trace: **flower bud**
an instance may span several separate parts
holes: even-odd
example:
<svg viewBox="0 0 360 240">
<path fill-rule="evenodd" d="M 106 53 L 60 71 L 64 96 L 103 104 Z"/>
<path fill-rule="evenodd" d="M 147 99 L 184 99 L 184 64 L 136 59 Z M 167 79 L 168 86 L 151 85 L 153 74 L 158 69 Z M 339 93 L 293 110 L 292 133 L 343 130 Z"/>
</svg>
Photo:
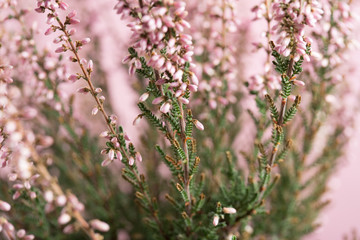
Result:
<svg viewBox="0 0 360 240">
<path fill-rule="evenodd" d="M 8 203 L 4 201 L 0 200 L 0 210 L 5 211 L 10 211 L 11 209 L 11 205 Z"/>
<path fill-rule="evenodd" d="M 217 215 L 215 215 L 213 219 L 213 226 L 217 226 L 219 222 L 219 216 Z"/>
<path fill-rule="evenodd" d="M 194 121 L 193 119 L 193 122 L 196 128 L 202 131 L 204 130 L 204 125 L 199 121 L 195 119 Z"/>
<path fill-rule="evenodd" d="M 149 96 L 149 94 L 150 93 L 146 92 L 140 96 L 139 101 L 139 102 L 143 102 L 147 100 Z"/>
<path fill-rule="evenodd" d="M 224 213 L 227 214 L 235 214 L 237 212 L 235 208 L 229 207 L 224 207 L 223 210 Z"/>
<path fill-rule="evenodd" d="M 107 223 L 104 222 L 97 219 L 93 219 L 95 220 L 91 220 L 90 223 L 91 227 L 96 230 L 103 232 L 105 232 L 109 231 L 110 227 Z"/>
<path fill-rule="evenodd" d="M 63 213 L 63 215 L 62 213 L 58 219 L 58 223 L 61 225 L 64 225 L 68 223 L 69 221 L 70 223 L 71 217 L 69 214 L 65 213 Z"/>
<path fill-rule="evenodd" d="M 134 165 L 135 161 L 134 157 L 131 156 L 130 158 L 129 156 L 128 163 L 131 167 L 132 166 Z"/>
</svg>

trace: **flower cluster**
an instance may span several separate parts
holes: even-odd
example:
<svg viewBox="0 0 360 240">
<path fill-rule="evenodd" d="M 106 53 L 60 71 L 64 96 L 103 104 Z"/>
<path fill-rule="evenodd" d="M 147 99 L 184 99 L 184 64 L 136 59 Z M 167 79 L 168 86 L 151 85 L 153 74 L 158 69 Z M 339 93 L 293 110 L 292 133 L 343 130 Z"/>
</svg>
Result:
<svg viewBox="0 0 360 240">
<path fill-rule="evenodd" d="M 190 24 L 184 19 L 189 13 L 185 10 L 185 2 L 179 1 L 165 1 L 160 4 L 156 1 L 132 1 L 120 0 L 115 7 L 120 16 L 130 21 L 128 25 L 132 32 L 132 47 L 136 52 L 130 54 L 122 61 L 125 63 L 129 62 L 130 66 L 129 70 L 130 74 L 135 73 L 136 69 L 140 69 L 142 65 L 139 57 L 145 57 L 147 65 L 153 68 L 156 73 L 155 84 L 159 86 L 167 86 L 171 91 L 171 95 L 176 97 L 184 104 L 188 104 L 189 100 L 185 96 L 187 91 L 196 92 L 198 88 L 199 81 L 195 74 L 186 67 L 187 62 L 193 67 L 195 66 L 191 63 L 193 54 L 192 37 L 183 32 L 190 28 Z M 171 110 L 172 102 L 165 96 L 154 100 L 152 103 L 156 105 L 161 104 L 160 111 L 165 114 Z M 141 102 L 146 100 L 149 95 L 146 92 L 140 99 Z"/>
<path fill-rule="evenodd" d="M 36 239 L 34 238 L 36 237 L 32 234 L 27 234 L 26 231 L 27 230 L 21 229 L 17 231 L 16 232 L 14 225 L 12 224 L 6 219 L 2 217 L 0 217 L 0 233 L 2 232 L 7 238 L 11 239 L 30 240 Z"/>
<path fill-rule="evenodd" d="M 300 1 L 278 0 L 272 4 L 273 17 L 275 22 L 271 30 L 275 32 L 279 36 L 276 42 L 275 50 L 287 58 L 291 53 L 294 57 L 294 61 L 299 61 L 302 56 L 306 61 L 310 61 L 310 56 L 309 47 L 312 41 L 310 37 L 305 36 L 305 26 L 314 27 L 317 21 L 320 20 L 324 12 L 321 7 L 319 2 L 317 0 L 309 1 Z"/>
<path fill-rule="evenodd" d="M 227 1 L 213 0 L 209 1 L 198 1 L 190 11 L 195 13 L 190 15 L 194 33 L 194 42 L 197 44 L 194 50 L 197 61 L 196 72 L 198 76 L 203 76 L 199 86 L 199 92 L 203 95 L 201 100 L 205 100 L 213 110 L 219 106 L 225 106 L 236 101 L 234 94 L 239 88 L 238 80 L 239 76 L 238 69 L 239 62 L 236 56 L 241 50 L 237 46 L 240 41 L 246 33 L 246 29 L 243 29 L 239 20 L 236 16 L 236 9 L 238 6 L 235 1 L 225 0 Z"/>
<path fill-rule="evenodd" d="M 271 63 L 270 56 L 273 50 L 285 57 L 291 57 L 295 63 L 302 60 L 310 61 L 312 39 L 305 35 L 305 26 L 313 27 L 321 19 L 324 12 L 320 4 L 317 0 L 313 1 L 303 1 L 277 0 L 270 6 L 268 1 L 256 6 L 252 10 L 255 14 L 254 21 L 263 18 L 268 22 L 268 29 L 266 33 L 269 44 L 273 36 L 278 36 L 275 42 L 271 42 L 274 45 L 267 48 L 265 48 L 269 56 L 265 65 L 265 75 L 256 75 L 251 78 L 249 82 L 249 90 L 255 92 L 267 93 L 267 89 L 281 89 L 281 78 L 272 74 L 270 70 Z M 304 82 L 294 79 L 293 84 L 300 86 L 304 86 Z M 255 45 L 258 49 L 263 48 L 262 44 L 255 43 Z"/>
</svg>

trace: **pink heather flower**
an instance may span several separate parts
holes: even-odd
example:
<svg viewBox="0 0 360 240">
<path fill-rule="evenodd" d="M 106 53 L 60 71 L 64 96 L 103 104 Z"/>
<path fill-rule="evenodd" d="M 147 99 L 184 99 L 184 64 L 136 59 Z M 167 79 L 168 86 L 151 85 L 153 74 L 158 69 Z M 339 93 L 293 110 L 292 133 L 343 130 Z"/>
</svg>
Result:
<svg viewBox="0 0 360 240">
<path fill-rule="evenodd" d="M 237 212 L 235 208 L 229 207 L 224 207 L 223 210 L 224 213 L 227 214 L 235 214 Z"/>
<path fill-rule="evenodd" d="M 79 81 L 79 76 L 75 75 L 76 74 L 72 74 L 68 77 L 68 81 L 69 80 L 73 82 L 77 81 L 78 79 Z"/>
<path fill-rule="evenodd" d="M 111 162 L 112 164 L 112 160 L 108 158 L 106 158 L 106 159 L 102 161 L 101 166 L 104 167 L 108 166 Z"/>
<path fill-rule="evenodd" d="M 58 48 L 54 51 L 57 53 L 61 53 L 66 51 L 67 50 L 66 47 L 62 46 Z"/>
<path fill-rule="evenodd" d="M 96 115 L 98 113 L 99 109 L 100 108 L 96 107 L 92 109 L 92 115 Z"/>
<path fill-rule="evenodd" d="M 101 132 L 99 136 L 102 137 L 107 137 L 109 133 L 108 131 L 104 131 L 102 132 Z"/>
<path fill-rule="evenodd" d="M 91 227 L 96 230 L 103 232 L 106 232 L 110 230 L 110 226 L 106 223 L 97 219 L 93 219 L 95 220 L 91 220 L 90 223 Z"/>
<path fill-rule="evenodd" d="M 67 199 L 65 195 L 61 195 L 56 198 L 56 202 L 57 206 L 60 206 L 61 207 L 65 205 L 67 201 Z"/>
<path fill-rule="evenodd" d="M 10 211 L 11 209 L 11 205 L 8 203 L 4 201 L 0 200 L 0 210 L 5 211 Z"/>
<path fill-rule="evenodd" d="M 193 122 L 196 128 L 202 131 L 204 130 L 204 125 L 199 121 L 195 119 L 194 121 L 193 119 Z"/>
<path fill-rule="evenodd" d="M 163 96 L 155 98 L 152 102 L 152 104 L 156 105 L 160 103 L 164 100 L 164 97 Z"/>
<path fill-rule="evenodd" d="M 115 153 L 113 149 L 110 149 L 108 153 L 108 156 L 110 160 L 113 160 L 115 156 Z"/>
<path fill-rule="evenodd" d="M 49 27 L 45 32 L 45 35 L 49 35 L 54 32 L 54 31 L 53 27 Z"/>
<path fill-rule="evenodd" d="M 63 215 L 62 213 L 58 219 L 58 223 L 61 225 L 64 225 L 68 223 L 69 221 L 70 223 L 71 217 L 69 214 L 65 213 L 63 213 Z"/>
<path fill-rule="evenodd" d="M 63 10 L 67 10 L 67 9 L 69 5 L 67 3 L 63 2 L 60 2 L 58 3 L 60 8 Z"/>
<path fill-rule="evenodd" d="M 122 159 L 122 155 L 120 151 L 116 151 L 116 157 L 120 162 Z"/>
<path fill-rule="evenodd" d="M 135 162 L 135 161 L 134 157 L 130 156 L 128 160 L 128 164 L 131 166 L 133 166 Z"/>
<path fill-rule="evenodd" d="M 213 226 L 217 226 L 219 222 L 219 216 L 217 215 L 215 215 L 213 219 Z"/>
<path fill-rule="evenodd" d="M 139 101 L 140 102 L 144 102 L 148 99 L 149 95 L 149 94 L 150 93 L 146 92 L 140 96 Z"/>
<path fill-rule="evenodd" d="M 68 32 L 68 33 L 70 36 L 74 35 L 77 31 L 75 28 L 71 28 Z"/>
<path fill-rule="evenodd" d="M 305 86 L 305 83 L 303 81 L 297 80 L 293 80 L 294 85 L 301 86 Z"/>
<path fill-rule="evenodd" d="M 88 72 L 92 72 L 93 70 L 93 61 L 91 60 L 89 60 L 87 67 Z"/>
<path fill-rule="evenodd" d="M 187 14 L 184 1 L 180 3 L 173 1 L 165 1 L 156 6 L 152 6 L 151 2 L 143 1 L 141 8 L 137 2 L 129 4 L 125 1 L 119 0 L 115 7 L 115 9 L 120 16 L 129 20 L 130 22 L 128 25 L 133 33 L 132 38 L 132 46 L 137 53 L 138 57 L 133 57 L 129 55 L 124 58 L 123 62 L 130 62 L 129 71 L 130 75 L 134 74 L 141 65 L 138 58 L 141 57 L 148 59 L 148 65 L 154 68 L 159 77 L 156 81 L 156 85 L 171 84 L 169 89 L 173 94 L 177 93 L 177 97 L 187 90 L 188 85 L 185 85 L 185 89 L 180 93 L 178 89 L 182 82 L 185 69 L 185 62 L 191 62 L 193 53 L 192 36 L 181 33 L 191 25 L 184 19 Z M 189 78 L 194 85 L 198 85 L 198 81 L 195 76 L 191 80 L 189 71 Z M 164 104 L 162 109 L 167 113 L 168 104 Z M 167 52 L 162 54 L 161 50 L 167 46 Z M 138 11 L 138 15 L 130 14 L 134 11 Z M 167 39 L 166 36 L 170 34 L 173 38 Z M 171 75 L 165 74 L 166 70 Z M 196 88 L 192 87 L 193 91 Z M 153 104 L 158 104 L 163 101 Z"/>
<path fill-rule="evenodd" d="M 189 104 L 189 100 L 185 98 L 181 97 L 180 96 L 179 101 L 184 104 Z"/>
<path fill-rule="evenodd" d="M 171 107 L 171 106 L 170 102 L 166 102 L 162 104 L 160 108 L 160 111 L 165 114 L 169 112 Z"/>
<path fill-rule="evenodd" d="M 142 157 L 140 153 L 138 152 L 136 152 L 135 155 L 136 160 L 140 162 L 142 162 Z"/>
<path fill-rule="evenodd" d="M 143 116 L 141 115 L 139 115 L 134 119 L 133 124 L 134 126 L 139 124 L 139 123 Z"/>
<path fill-rule="evenodd" d="M 91 91 L 90 90 L 88 87 L 87 87 L 82 87 L 84 88 L 80 88 L 76 91 L 79 93 L 83 93 L 85 94 Z"/>
<path fill-rule="evenodd" d="M 83 38 L 85 39 L 81 40 L 81 44 L 84 45 L 88 44 L 89 42 L 90 44 L 91 39 L 89 38 Z"/>
<path fill-rule="evenodd" d="M 19 229 L 21 230 L 18 230 L 16 234 L 18 238 L 22 238 L 25 237 L 26 233 L 27 232 L 23 229 Z"/>
</svg>

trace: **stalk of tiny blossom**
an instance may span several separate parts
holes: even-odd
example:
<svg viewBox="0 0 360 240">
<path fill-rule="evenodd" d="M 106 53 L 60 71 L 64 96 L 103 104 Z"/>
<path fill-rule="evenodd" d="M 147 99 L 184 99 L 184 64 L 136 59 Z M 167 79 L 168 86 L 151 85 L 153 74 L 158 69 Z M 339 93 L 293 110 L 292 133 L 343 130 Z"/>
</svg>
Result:
<svg viewBox="0 0 360 240">
<path fill-rule="evenodd" d="M 189 102 L 180 99 L 189 93 L 198 91 L 198 80 L 194 72 L 190 70 L 196 66 L 190 62 L 192 62 L 193 49 L 191 36 L 184 33 L 185 29 L 190 28 L 190 24 L 184 19 L 188 13 L 185 8 L 186 5 L 184 1 L 169 1 L 159 2 L 157 6 L 152 6 L 152 2 L 144 1 L 131 1 L 119 0 L 115 7 L 115 9 L 120 16 L 131 22 L 128 25 L 132 32 L 132 41 L 129 55 L 125 57 L 123 62 L 130 64 L 129 72 L 132 74 L 138 69 L 142 69 L 141 58 L 154 70 L 154 78 L 149 80 L 157 86 L 161 96 L 156 96 L 152 103 L 155 105 L 160 104 L 159 110 L 165 123 L 165 127 L 170 135 L 174 135 L 174 130 L 169 123 L 167 116 L 172 109 L 175 102 L 179 106 L 180 114 L 180 125 L 182 145 L 186 158 L 184 162 L 184 179 L 186 191 L 189 199 L 191 199 L 190 192 L 189 165 L 189 153 L 186 141 L 185 120 L 184 104 Z M 187 206 L 188 213 L 190 213 L 191 207 L 191 200 Z M 140 116 L 135 119 L 139 120 Z"/>
<path fill-rule="evenodd" d="M 275 24 L 272 29 L 279 37 L 276 42 L 277 45 L 271 47 L 285 57 L 290 56 L 289 65 L 286 74 L 290 80 L 293 76 L 293 70 L 294 62 L 298 62 L 301 58 L 310 61 L 309 52 L 312 40 L 309 37 L 305 36 L 305 26 L 307 25 L 313 28 L 317 21 L 321 19 L 321 15 L 323 11 L 317 1 L 305 2 L 299 0 L 290 2 L 285 0 L 275 0 L 272 6 L 272 11 Z M 276 124 L 282 127 L 287 103 L 287 97 L 283 97 L 282 100 L 279 112 L 279 118 Z M 270 166 L 273 165 L 277 152 L 278 147 L 274 146 L 270 159 Z M 298 81 L 297 84 L 304 85 L 304 83 Z M 301 11 L 301 9 L 306 9 L 305 11 Z"/>
<path fill-rule="evenodd" d="M 48 1 L 43 1 L 39 0 L 38 3 L 38 9 L 40 8 L 42 12 L 49 11 L 48 17 L 50 16 L 54 17 L 58 25 L 51 25 L 51 27 L 58 31 L 62 32 L 64 34 L 59 43 L 63 42 L 62 46 L 58 49 L 62 48 L 64 51 L 67 50 L 71 51 L 73 54 L 73 61 L 78 63 L 82 73 L 75 74 L 77 77 L 83 79 L 87 82 L 88 86 L 79 89 L 78 92 L 85 93 L 90 92 L 97 104 L 97 107 L 92 110 L 92 114 L 95 115 L 99 111 L 101 112 L 104 119 L 110 131 L 114 135 L 116 135 L 114 128 L 116 120 L 109 121 L 107 120 L 114 117 L 108 115 L 105 110 L 103 106 L 103 102 L 100 98 L 98 88 L 95 88 L 91 80 L 91 74 L 94 68 L 92 60 L 86 61 L 88 60 L 79 57 L 79 49 L 82 45 L 81 41 L 72 41 L 69 31 L 67 28 L 67 26 L 75 24 L 81 20 L 75 18 L 76 14 L 76 11 L 73 11 L 66 16 L 66 19 L 63 23 L 58 16 L 58 9 L 55 4 L 53 7 L 48 7 L 47 4 Z M 126 157 L 127 155 L 125 149 L 120 145 L 118 150 L 120 150 Z M 111 151 L 117 150 L 116 148 Z M 72 77 L 73 80 L 75 77 Z"/>
<path fill-rule="evenodd" d="M 94 69 L 93 63 L 90 59 L 89 63 L 86 59 L 80 58 L 79 51 L 83 44 L 81 41 L 73 41 L 67 28 L 70 25 L 78 23 L 78 19 L 75 20 L 76 12 L 74 11 L 67 15 L 66 19 L 63 23 L 59 17 L 57 5 L 56 4 L 51 7 L 49 5 L 50 0 L 38 0 L 38 5 L 37 12 L 49 12 L 48 17 L 52 16 L 55 18 L 57 25 L 52 25 L 56 30 L 62 32 L 62 38 L 55 38 L 61 40 L 55 43 L 63 43 L 62 47 L 63 49 L 72 53 L 71 61 L 77 63 L 82 71 L 76 75 L 83 79 L 88 83 L 87 91 L 90 92 L 96 103 L 98 108 L 104 119 L 109 129 L 109 134 L 105 137 L 110 140 L 115 138 L 115 143 L 111 141 L 115 146 L 109 149 L 104 149 L 101 153 L 107 153 L 110 151 L 116 152 L 116 157 L 120 160 L 124 158 L 122 161 L 126 166 L 127 169 L 133 173 L 136 178 L 137 186 L 147 199 L 151 202 L 147 189 L 141 179 L 141 175 L 137 172 L 135 161 L 131 160 L 135 158 L 120 144 L 123 134 L 118 134 L 115 129 L 117 129 L 116 124 L 118 118 L 114 115 L 108 115 L 105 110 L 103 104 L 104 100 L 105 100 L 103 96 L 98 96 L 99 88 L 95 88 L 91 80 L 91 74 Z M 102 164 L 104 166 L 112 162 L 114 156 L 111 152 L 110 157 L 104 160 Z M 92 238 L 96 240 L 97 236 L 93 234 L 93 230 L 87 226 L 85 230 L 89 230 Z M 159 220 L 155 213 L 152 216 L 158 224 Z M 154 212 L 153 206 L 149 206 L 149 211 Z M 125 138 L 125 142 L 130 140 Z M 159 223 L 161 232 L 161 227 Z"/>
</svg>

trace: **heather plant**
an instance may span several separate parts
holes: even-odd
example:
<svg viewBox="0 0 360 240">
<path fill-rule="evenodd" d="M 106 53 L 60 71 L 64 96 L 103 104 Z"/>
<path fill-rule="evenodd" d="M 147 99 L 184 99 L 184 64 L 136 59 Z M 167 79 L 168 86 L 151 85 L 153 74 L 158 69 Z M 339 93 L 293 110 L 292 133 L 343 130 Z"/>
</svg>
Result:
<svg viewBox="0 0 360 240">
<path fill-rule="evenodd" d="M 254 7 L 255 21 L 264 21 L 266 28 L 264 41 L 252 44 L 265 54 L 263 71 L 247 79 L 243 70 L 249 67 L 244 60 L 249 53 L 246 44 L 250 41 L 249 22 L 237 14 L 240 2 L 228 0 L 199 1 L 195 4 L 187 1 L 120 0 L 114 2 L 116 12 L 131 32 L 130 42 L 125 46 L 114 46 L 114 50 L 128 48 L 118 68 L 128 68 L 129 78 L 139 96 L 137 105 L 140 114 L 135 116 L 134 125 L 142 125 L 140 141 L 134 141 L 121 124 L 121 118 L 112 113 L 116 107 L 116 102 L 107 101 L 106 74 L 99 51 L 102 34 L 92 36 L 91 19 L 83 25 L 77 11 L 67 2 L 60 0 L 38 0 L 33 2 L 33 12 L 22 6 L 23 2 L 0 1 L 1 18 L 0 53 L 0 132 L 2 177 L 0 232 L 5 239 L 259 239 L 299 239 L 316 230 L 318 213 L 330 202 L 323 199 L 329 177 L 335 170 L 348 139 L 345 133 L 353 119 L 335 120 L 334 115 L 347 116 L 334 103 L 337 95 L 349 90 L 341 84 L 347 77 L 342 74 L 346 51 L 356 42 L 350 38 L 354 21 L 348 2 L 340 1 L 265 0 Z M 82 98 L 81 104 L 89 104 L 93 118 L 99 117 L 105 130 L 93 133 L 100 126 L 77 116 L 90 114 L 77 107 L 77 98 Z M 40 13 L 40 17 L 48 26 L 42 35 L 36 24 L 29 24 L 27 17 L 35 12 Z M 252 127 L 254 136 L 246 136 L 247 146 L 239 148 L 242 130 Z M 53 49 L 38 44 L 38 36 L 52 42 Z M 81 31 L 91 37 L 79 37 L 79 26 L 85 26 Z M 71 89 L 72 84 L 81 85 L 77 92 Z M 327 145 L 319 150 L 316 146 L 322 141 Z M 249 101 L 254 102 L 255 109 L 245 105 Z"/>
</svg>

